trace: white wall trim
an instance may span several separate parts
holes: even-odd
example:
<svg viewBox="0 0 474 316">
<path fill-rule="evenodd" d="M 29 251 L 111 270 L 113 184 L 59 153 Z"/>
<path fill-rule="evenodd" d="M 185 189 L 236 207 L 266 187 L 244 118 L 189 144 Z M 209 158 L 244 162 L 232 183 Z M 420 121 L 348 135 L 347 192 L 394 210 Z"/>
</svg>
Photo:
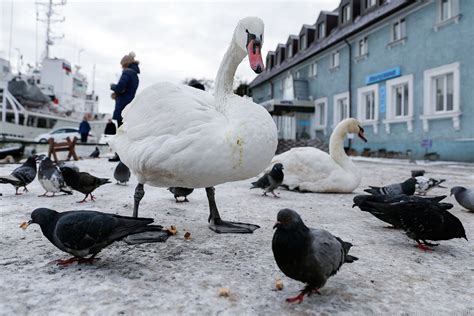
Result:
<svg viewBox="0 0 474 316">
<path fill-rule="evenodd" d="M 374 134 L 378 133 L 379 106 L 379 84 L 373 84 L 371 85 L 362 87 L 357 89 L 357 117 L 359 121 L 362 125 L 371 125 L 373 128 Z M 366 117 L 364 100 L 363 96 L 368 92 L 374 92 L 374 120 L 368 120 L 364 118 Z"/>
<path fill-rule="evenodd" d="M 460 103 L 460 62 L 449 64 L 430 69 L 424 71 L 424 77 L 423 81 L 424 91 L 423 113 L 420 117 L 423 123 L 423 128 L 425 132 L 429 132 L 429 120 L 451 118 L 453 122 L 453 127 L 456 131 L 460 129 L 460 117 L 462 113 Z M 453 73 L 453 110 L 442 112 L 436 112 L 435 109 L 436 106 L 434 102 L 432 87 L 432 78 L 443 75 Z"/>
<path fill-rule="evenodd" d="M 404 76 L 389 80 L 386 83 L 386 109 L 385 120 L 383 120 L 385 127 L 387 133 L 390 133 L 390 124 L 406 122 L 408 132 L 413 132 L 414 108 L 414 90 L 413 84 L 414 78 L 413 74 L 409 74 Z M 394 98 L 395 97 L 393 91 L 394 87 L 401 84 L 408 84 L 408 115 L 396 117 L 395 113 L 396 113 Z"/>
</svg>

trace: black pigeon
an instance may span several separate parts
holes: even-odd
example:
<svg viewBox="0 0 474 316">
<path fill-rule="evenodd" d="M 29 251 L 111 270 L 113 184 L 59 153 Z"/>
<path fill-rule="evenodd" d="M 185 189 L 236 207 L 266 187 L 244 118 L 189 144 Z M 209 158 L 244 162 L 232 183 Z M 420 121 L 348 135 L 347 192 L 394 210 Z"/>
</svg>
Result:
<svg viewBox="0 0 474 316">
<path fill-rule="evenodd" d="M 282 170 L 284 169 L 282 163 L 277 163 L 272 167 L 271 171 L 266 173 L 260 178 L 256 181 L 251 183 L 252 187 L 249 189 L 260 188 L 264 190 L 263 194 L 265 197 L 267 193 L 272 193 L 274 197 L 278 197 L 274 192 L 275 189 L 279 187 L 282 183 L 284 178 L 284 174 Z"/>
<path fill-rule="evenodd" d="M 89 156 L 89 157 L 94 158 L 98 158 L 100 154 L 100 151 L 98 147 L 95 147 L 95 149 Z"/>
<path fill-rule="evenodd" d="M 381 187 L 370 186 L 370 189 L 365 189 L 364 191 L 371 194 L 376 195 L 397 195 L 402 194 L 409 195 L 413 195 L 415 192 L 417 182 L 415 178 L 410 178 L 402 183 L 393 184 Z"/>
<path fill-rule="evenodd" d="M 6 183 L 10 184 L 14 186 L 16 190 L 16 195 L 21 195 L 21 193 L 18 193 L 18 189 L 23 186 L 24 192 L 28 192 L 26 186 L 32 182 L 36 178 L 37 170 L 36 161 L 38 157 L 37 155 L 32 155 L 19 167 L 14 170 L 9 176 L 0 176 L 0 183 Z"/>
<path fill-rule="evenodd" d="M 91 194 L 95 189 L 105 184 L 110 183 L 110 179 L 96 177 L 86 172 L 77 172 L 71 168 L 67 167 L 63 167 L 60 169 L 62 173 L 67 185 L 71 187 L 75 190 L 80 192 L 86 195 L 82 201 L 79 201 L 79 203 L 85 202 L 89 194 L 93 202 L 96 198 Z"/>
<path fill-rule="evenodd" d="M 47 194 L 52 191 L 53 195 L 52 196 L 59 192 L 63 192 L 68 194 L 72 194 L 71 190 L 66 184 L 59 168 L 53 164 L 53 163 L 48 157 L 43 155 L 38 170 L 38 179 L 45 192 L 42 196 L 48 196 Z"/>
<path fill-rule="evenodd" d="M 446 203 L 439 203 L 445 196 L 426 199 L 419 197 L 413 200 L 409 200 L 389 201 L 385 203 L 374 201 L 366 201 L 362 203 L 367 207 L 371 207 L 370 213 L 379 218 L 384 218 L 383 220 L 399 227 L 405 231 L 408 237 L 415 240 L 419 248 L 423 250 L 430 250 L 425 246 L 435 246 L 438 244 L 431 244 L 426 240 L 448 240 L 454 238 L 463 238 L 467 239 L 464 228 L 460 220 L 446 210 L 452 208 L 452 204 Z"/>
<path fill-rule="evenodd" d="M 117 165 L 114 171 L 114 177 L 116 181 L 117 179 L 117 184 L 125 184 L 129 181 L 131 174 L 130 169 L 124 164 L 120 161 Z"/>
<path fill-rule="evenodd" d="M 175 195 L 174 196 L 176 203 L 185 202 L 189 202 L 189 200 L 187 198 L 187 196 L 191 194 L 194 190 L 193 188 L 175 187 L 169 187 L 168 190 Z M 178 197 L 184 197 L 184 200 L 178 200 Z"/>
<path fill-rule="evenodd" d="M 305 288 L 297 296 L 287 299 L 287 302 L 302 302 L 305 294 L 311 295 L 314 292 L 319 293 L 318 290 L 324 286 L 329 277 L 335 275 L 341 266 L 345 263 L 350 263 L 359 259 L 348 254 L 352 244 L 345 242 L 339 238 L 334 236 L 326 230 L 309 228 L 305 225 L 297 212 L 289 209 L 284 209 L 279 211 L 275 226 L 276 230 L 273 237 L 272 246 L 273 253 L 277 264 L 281 271 L 287 276 L 291 278 L 302 282 L 306 284 Z"/>
<path fill-rule="evenodd" d="M 401 194 L 403 195 L 358 195 L 354 197 L 353 202 L 354 202 L 353 207 L 358 206 L 362 211 L 371 213 L 372 215 L 381 220 L 392 225 L 393 226 L 388 228 L 401 228 L 400 218 L 392 216 L 391 212 L 384 212 L 388 204 L 393 205 L 397 204 L 403 207 L 410 207 L 410 203 L 414 203 L 419 205 L 438 204 L 442 209 L 447 210 L 451 209 L 453 205 L 449 203 L 439 203 L 447 196 L 441 196 L 429 198 L 424 198 L 417 196 L 410 196 Z"/>
<path fill-rule="evenodd" d="M 51 243 L 61 250 L 73 255 L 73 258 L 66 260 L 57 260 L 57 264 L 64 265 L 75 262 L 84 263 L 92 263 L 96 255 L 104 248 L 116 241 L 118 241 L 129 235 L 149 231 L 154 231 L 161 230 L 163 226 L 155 225 L 149 225 L 155 220 L 147 218 L 128 217 L 93 211 L 68 211 L 60 213 L 54 210 L 46 208 L 38 208 L 32 212 L 30 221 L 24 223 L 19 227 L 26 229 L 30 224 L 34 223 L 39 224 L 43 234 Z M 168 234 L 163 232 L 163 242 L 167 239 Z"/>
</svg>

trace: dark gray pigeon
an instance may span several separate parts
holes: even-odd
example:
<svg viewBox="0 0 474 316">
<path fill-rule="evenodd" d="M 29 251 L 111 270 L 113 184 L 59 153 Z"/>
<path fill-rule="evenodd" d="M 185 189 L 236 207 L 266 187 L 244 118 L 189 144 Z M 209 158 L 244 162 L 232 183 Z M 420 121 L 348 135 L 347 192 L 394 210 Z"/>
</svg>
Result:
<svg viewBox="0 0 474 316">
<path fill-rule="evenodd" d="M 16 195 L 21 195 L 21 193 L 18 193 L 18 189 L 23 186 L 24 192 L 28 192 L 26 186 L 32 182 L 36 178 L 37 170 L 36 161 L 38 157 L 37 155 L 32 155 L 19 167 L 14 170 L 9 176 L 0 176 L 0 183 L 5 183 L 10 184 L 14 186 L 16 190 Z"/>
<path fill-rule="evenodd" d="M 60 213 L 48 208 L 38 208 L 32 212 L 30 221 L 24 223 L 19 227 L 26 229 L 29 225 L 34 223 L 39 224 L 43 234 L 51 243 L 61 250 L 73 255 L 75 257 L 65 260 L 57 260 L 58 265 L 66 265 L 74 262 L 83 263 L 92 263 L 96 255 L 104 248 L 116 241 L 118 241 L 129 235 L 149 231 L 161 231 L 163 226 L 155 225 L 149 225 L 155 220 L 148 218 L 127 217 L 123 216 L 93 211 L 68 211 Z M 167 240 L 168 234 L 163 232 L 163 241 Z"/>
<path fill-rule="evenodd" d="M 384 211 L 387 209 L 397 205 L 401 208 L 409 208 L 413 204 L 421 205 L 438 204 L 442 209 L 447 210 L 451 209 L 453 205 L 449 203 L 439 203 L 447 196 L 440 196 L 429 198 L 424 198 L 417 196 L 410 196 L 401 194 L 403 195 L 358 195 L 354 197 L 353 202 L 354 202 L 353 207 L 358 206 L 362 211 L 371 213 L 372 215 L 381 220 L 392 225 L 390 228 L 401 228 L 400 218 L 396 216 L 392 216 L 392 213 Z"/>
<path fill-rule="evenodd" d="M 187 198 L 187 196 L 191 194 L 194 190 L 193 188 L 175 187 L 169 187 L 168 190 L 172 193 L 173 193 L 176 203 L 185 202 L 189 202 L 189 200 Z M 178 200 L 178 197 L 184 197 L 184 200 Z"/>
<path fill-rule="evenodd" d="M 419 194 L 420 195 L 425 195 L 432 189 L 436 187 L 445 188 L 447 188 L 441 185 L 441 184 L 447 180 L 443 179 L 438 180 L 433 178 L 429 178 L 422 176 L 417 176 L 415 178 L 417 182 L 415 186 L 415 192 Z"/>
<path fill-rule="evenodd" d="M 371 194 L 376 195 L 400 195 L 398 194 L 414 195 L 417 182 L 415 178 L 410 178 L 402 183 L 393 184 L 381 187 L 370 186 L 370 189 L 365 189 L 364 191 Z"/>
<path fill-rule="evenodd" d="M 282 183 L 284 178 L 284 174 L 282 170 L 284 169 L 282 163 L 277 163 L 272 167 L 271 171 L 266 173 L 260 178 L 256 181 L 251 183 L 252 185 L 251 189 L 260 188 L 264 190 L 263 194 L 265 197 L 267 193 L 272 193 L 274 197 L 279 198 L 274 192 L 275 189 L 279 187 Z"/>
<path fill-rule="evenodd" d="M 474 190 L 459 186 L 458 186 L 451 188 L 451 195 L 454 195 L 456 200 L 461 206 L 470 211 L 474 212 Z"/>
<path fill-rule="evenodd" d="M 284 209 L 279 211 L 275 226 L 276 230 L 273 237 L 272 246 L 274 257 L 279 268 L 285 275 L 291 278 L 302 282 L 306 284 L 305 288 L 301 291 L 299 295 L 287 299 L 287 302 L 302 302 L 305 294 L 319 293 L 318 290 L 324 286 L 330 276 L 335 275 L 344 263 L 350 263 L 359 259 L 348 254 L 352 244 L 344 241 L 325 230 L 309 228 L 305 225 L 297 212 L 289 209 Z"/>
<path fill-rule="evenodd" d="M 63 192 L 68 194 L 72 194 L 72 189 L 67 186 L 65 182 L 61 172 L 59 168 L 53 164 L 53 163 L 47 156 L 43 155 L 40 162 L 38 170 L 38 179 L 45 192 L 42 196 L 48 196 L 49 191 L 53 193 L 52 197 L 59 192 Z"/>
<path fill-rule="evenodd" d="M 98 158 L 100 155 L 100 151 L 98 147 L 95 147 L 95 149 L 89 156 L 89 157 L 94 158 Z"/>
<path fill-rule="evenodd" d="M 110 183 L 110 179 L 96 177 L 86 172 L 77 172 L 71 168 L 67 167 L 60 168 L 63 175 L 63 177 L 67 185 L 71 187 L 71 188 L 84 194 L 86 194 L 83 200 L 79 201 L 79 203 L 85 202 L 89 194 L 93 202 L 96 198 L 91 194 L 95 189 L 105 184 Z"/>
<path fill-rule="evenodd" d="M 408 237 L 415 240 L 419 248 L 423 250 L 431 250 L 426 246 L 436 246 L 437 244 L 430 243 L 426 240 L 448 240 L 454 238 L 463 238 L 467 239 L 464 228 L 460 220 L 446 210 L 451 208 L 453 204 L 445 203 L 440 203 L 435 199 L 443 199 L 445 196 L 434 198 L 410 201 L 397 201 L 390 203 L 381 203 L 374 201 L 364 201 L 365 205 L 372 206 L 370 213 L 379 218 L 383 217 L 385 221 L 396 225 L 405 231 Z"/>
<path fill-rule="evenodd" d="M 117 179 L 117 184 L 125 184 L 129 181 L 131 174 L 130 169 L 124 164 L 120 161 L 117 165 L 114 171 L 114 177 L 116 181 Z"/>
</svg>

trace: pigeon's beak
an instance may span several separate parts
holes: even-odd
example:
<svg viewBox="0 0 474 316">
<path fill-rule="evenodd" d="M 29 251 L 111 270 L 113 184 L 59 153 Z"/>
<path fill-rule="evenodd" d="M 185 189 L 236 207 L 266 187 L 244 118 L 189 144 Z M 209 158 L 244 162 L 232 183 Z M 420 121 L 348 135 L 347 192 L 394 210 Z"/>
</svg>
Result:
<svg viewBox="0 0 474 316">
<path fill-rule="evenodd" d="M 355 206 L 358 206 L 354 203 L 352 206 L 353 209 Z"/>
<path fill-rule="evenodd" d="M 32 223 L 32 220 L 27 221 L 29 222 L 23 222 L 19 227 L 24 230 L 26 230 L 28 226 Z"/>
<path fill-rule="evenodd" d="M 281 223 L 282 222 L 276 221 L 273 227 L 273 229 L 278 228 Z"/>
<path fill-rule="evenodd" d="M 437 186 L 440 188 L 447 188 L 447 187 L 440 185 Z"/>
</svg>

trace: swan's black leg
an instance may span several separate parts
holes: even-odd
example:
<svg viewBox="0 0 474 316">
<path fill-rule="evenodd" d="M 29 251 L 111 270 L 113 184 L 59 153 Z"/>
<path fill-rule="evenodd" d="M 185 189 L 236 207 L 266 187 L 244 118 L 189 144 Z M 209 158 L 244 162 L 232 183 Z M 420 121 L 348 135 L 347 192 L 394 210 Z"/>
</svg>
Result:
<svg viewBox="0 0 474 316">
<path fill-rule="evenodd" d="M 140 202 L 143 197 L 145 193 L 144 189 L 144 185 L 140 183 L 138 183 L 135 189 L 134 200 L 134 204 L 133 217 L 138 217 L 138 210 Z"/>
<path fill-rule="evenodd" d="M 257 225 L 244 223 L 223 221 L 220 216 L 215 200 L 215 191 L 214 187 L 209 187 L 205 189 L 208 198 L 210 213 L 208 220 L 210 224 L 209 228 L 217 233 L 251 233 L 257 229 L 261 227 Z"/>
</svg>

